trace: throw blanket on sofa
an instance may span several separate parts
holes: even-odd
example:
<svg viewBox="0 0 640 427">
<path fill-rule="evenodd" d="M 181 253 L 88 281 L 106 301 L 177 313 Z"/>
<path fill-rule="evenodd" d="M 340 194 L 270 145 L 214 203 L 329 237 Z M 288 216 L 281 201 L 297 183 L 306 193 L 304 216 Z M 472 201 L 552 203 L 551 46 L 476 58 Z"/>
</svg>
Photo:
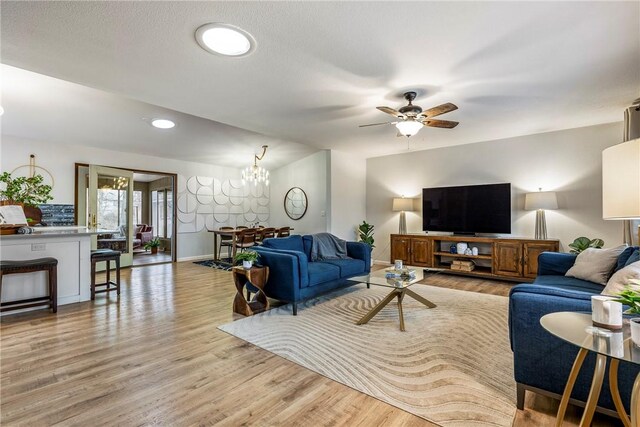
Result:
<svg viewBox="0 0 640 427">
<path fill-rule="evenodd" d="M 318 233 L 312 235 L 311 260 L 312 261 L 327 259 L 344 259 L 348 258 L 347 253 L 347 242 L 329 233 Z"/>
</svg>

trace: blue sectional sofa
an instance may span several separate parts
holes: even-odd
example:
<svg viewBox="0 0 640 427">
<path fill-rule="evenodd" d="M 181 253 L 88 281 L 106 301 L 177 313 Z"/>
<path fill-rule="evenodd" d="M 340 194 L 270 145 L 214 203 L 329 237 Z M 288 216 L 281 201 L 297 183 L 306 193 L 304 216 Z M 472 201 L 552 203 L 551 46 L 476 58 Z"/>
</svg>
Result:
<svg viewBox="0 0 640 427">
<path fill-rule="evenodd" d="M 509 324 L 511 345 L 514 355 L 514 374 L 517 385 L 517 408 L 523 409 L 525 390 L 556 396 L 561 395 L 578 351 L 577 347 L 555 337 L 541 327 L 540 318 L 545 314 L 562 311 L 591 312 L 591 296 L 602 292 L 604 287 L 598 284 L 570 277 L 563 276 L 574 263 L 576 256 L 571 254 L 550 252 L 543 252 L 538 259 L 538 275 L 533 283 L 516 285 L 510 292 L 509 311 Z M 572 398 L 582 402 L 587 400 L 595 364 L 595 355 L 589 354 L 583 365 L 573 391 Z M 629 412 L 632 384 L 640 368 L 627 362 L 620 362 L 618 375 L 620 392 L 626 408 Z M 610 394 L 607 371 L 598 405 L 600 411 L 614 414 L 615 407 Z M 616 269 L 622 268 L 635 248 L 627 248 L 619 257 Z"/>
<path fill-rule="evenodd" d="M 259 263 L 269 267 L 269 277 L 265 287 L 265 293 L 272 298 L 293 304 L 293 314 L 297 315 L 297 303 L 333 290 L 355 284 L 344 279 L 352 277 L 367 274 L 370 270 L 371 251 L 369 246 L 360 242 L 347 242 L 347 251 L 348 259 L 334 259 L 311 262 L 311 255 L 312 235 L 293 235 L 289 237 L 265 239 L 262 245 L 255 248 L 260 256 Z"/>
</svg>

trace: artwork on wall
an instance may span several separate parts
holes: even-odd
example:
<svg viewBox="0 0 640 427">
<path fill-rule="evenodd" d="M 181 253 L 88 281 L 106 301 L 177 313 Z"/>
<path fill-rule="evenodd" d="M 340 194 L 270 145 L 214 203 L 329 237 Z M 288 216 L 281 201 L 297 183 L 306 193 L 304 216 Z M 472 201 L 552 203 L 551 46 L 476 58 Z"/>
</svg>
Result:
<svg viewBox="0 0 640 427">
<path fill-rule="evenodd" d="M 269 215 L 269 187 L 263 183 L 247 186 L 243 185 L 241 180 L 230 179 L 220 180 L 216 178 L 198 176 L 186 177 L 178 175 L 177 207 L 178 233 L 192 233 L 216 229 L 222 226 L 235 226 L 258 222 L 264 225 L 268 225 Z"/>
</svg>

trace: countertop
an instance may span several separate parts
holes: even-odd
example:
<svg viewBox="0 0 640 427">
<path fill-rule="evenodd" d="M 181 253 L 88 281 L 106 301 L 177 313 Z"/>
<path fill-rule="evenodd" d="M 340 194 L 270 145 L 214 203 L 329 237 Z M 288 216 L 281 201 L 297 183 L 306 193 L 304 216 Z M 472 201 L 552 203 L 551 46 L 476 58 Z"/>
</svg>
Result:
<svg viewBox="0 0 640 427">
<path fill-rule="evenodd" d="M 84 226 L 52 226 L 50 227 L 32 227 L 33 232 L 30 234 L 18 234 L 2 235 L 1 240 L 17 240 L 38 238 L 51 237 L 77 236 L 102 234 L 105 231 L 101 230 L 91 229 Z"/>
</svg>

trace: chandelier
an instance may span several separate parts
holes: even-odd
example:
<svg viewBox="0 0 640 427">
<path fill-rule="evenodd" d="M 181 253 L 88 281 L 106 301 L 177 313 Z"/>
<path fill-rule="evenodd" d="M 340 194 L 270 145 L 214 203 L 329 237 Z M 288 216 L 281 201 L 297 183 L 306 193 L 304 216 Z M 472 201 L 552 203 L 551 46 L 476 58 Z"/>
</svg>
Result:
<svg viewBox="0 0 640 427">
<path fill-rule="evenodd" d="M 242 172 L 242 180 L 243 184 L 249 183 L 253 182 L 257 187 L 257 184 L 264 182 L 268 187 L 269 183 L 269 172 L 265 169 L 257 165 L 257 161 L 262 160 L 265 155 L 268 146 L 263 144 L 262 148 L 263 150 L 260 156 L 254 154 L 254 164 L 245 168 Z"/>
</svg>

